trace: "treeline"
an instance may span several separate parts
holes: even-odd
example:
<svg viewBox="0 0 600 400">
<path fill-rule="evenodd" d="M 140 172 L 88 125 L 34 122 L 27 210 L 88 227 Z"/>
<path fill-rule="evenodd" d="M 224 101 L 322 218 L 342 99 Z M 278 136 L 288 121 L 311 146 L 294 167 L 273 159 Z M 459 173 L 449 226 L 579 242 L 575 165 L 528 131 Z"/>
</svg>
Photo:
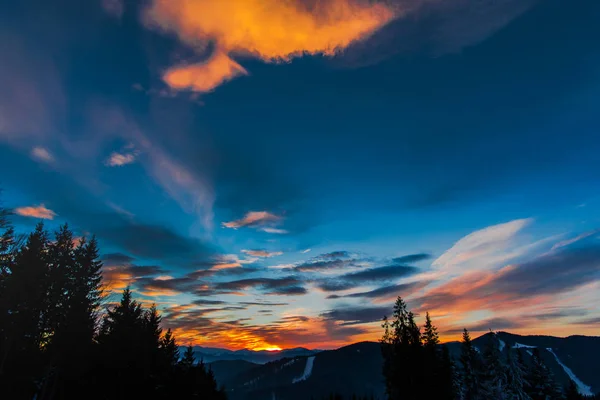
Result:
<svg viewBox="0 0 600 400">
<path fill-rule="evenodd" d="M 568 400 L 596 399 L 600 397 L 585 397 L 579 394 L 575 383 L 571 381 L 567 388 L 561 388 L 556 382 L 552 373 L 542 360 L 538 349 L 533 349 L 530 359 L 527 363 L 520 349 L 514 349 L 509 346 L 501 348 L 499 339 L 494 332 L 490 332 L 487 343 L 482 352 L 474 347 L 467 329 L 463 332 L 460 358 L 458 364 L 452 359 L 446 346 L 439 346 L 439 336 L 427 312 L 423 333 L 416 323 L 414 314 L 408 310 L 405 302 L 398 296 L 394 309 L 392 322 L 385 317 L 383 323 L 384 333 L 380 343 L 384 360 L 383 372 L 385 380 L 387 397 L 391 400 L 412 400 L 423 399 L 456 400 Z"/>
<path fill-rule="evenodd" d="M 170 331 L 162 332 L 161 318 L 155 306 L 146 309 L 133 299 L 130 289 L 125 290 L 119 303 L 105 308 L 98 245 L 95 238 L 78 240 L 76 244 L 71 230 L 65 225 L 56 232 L 52 241 L 41 223 L 24 240 L 17 240 L 7 220 L 7 211 L 0 209 L 0 399 L 52 400 L 57 399 L 225 399 L 224 392 L 218 389 L 213 375 L 202 362 L 196 364 L 191 347 L 180 357 L 176 339 Z"/>
</svg>

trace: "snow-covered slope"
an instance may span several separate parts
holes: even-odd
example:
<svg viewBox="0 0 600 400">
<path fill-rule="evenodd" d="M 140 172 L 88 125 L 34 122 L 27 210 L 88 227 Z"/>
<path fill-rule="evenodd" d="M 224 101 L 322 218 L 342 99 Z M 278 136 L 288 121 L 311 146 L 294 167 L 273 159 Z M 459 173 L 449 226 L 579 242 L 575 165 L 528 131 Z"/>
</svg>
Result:
<svg viewBox="0 0 600 400">
<path fill-rule="evenodd" d="M 304 371 L 302 376 L 293 379 L 292 383 L 295 383 L 303 381 L 309 378 L 312 373 L 313 366 L 314 364 L 315 356 L 311 356 L 306 359 L 306 363 Z"/>
<path fill-rule="evenodd" d="M 545 349 L 550 352 L 555 358 L 558 364 L 563 368 L 565 372 L 569 377 L 576 385 L 580 394 L 588 396 L 594 395 L 591 390 L 591 386 L 585 384 L 573 373 L 571 369 L 561 362 L 557 355 L 553 352 L 552 348 Z"/>
</svg>

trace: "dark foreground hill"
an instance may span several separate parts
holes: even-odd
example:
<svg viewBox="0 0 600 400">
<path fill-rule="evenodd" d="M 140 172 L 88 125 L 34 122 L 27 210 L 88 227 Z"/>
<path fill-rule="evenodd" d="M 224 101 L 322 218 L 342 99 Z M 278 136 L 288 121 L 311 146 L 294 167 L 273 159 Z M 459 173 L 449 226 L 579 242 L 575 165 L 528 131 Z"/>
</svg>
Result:
<svg viewBox="0 0 600 400">
<path fill-rule="evenodd" d="M 379 344 L 374 342 L 361 342 L 334 350 L 322 351 L 312 355 L 306 355 L 284 358 L 261 365 L 249 363 L 245 361 L 223 360 L 211 364 L 218 382 L 225 386 L 229 398 L 233 400 L 262 400 L 266 398 L 284 400 L 317 399 L 327 397 L 333 392 L 348 398 L 353 395 L 384 398 L 384 384 L 382 374 L 382 358 Z M 581 394 L 600 393 L 600 337 L 573 336 L 566 338 L 561 338 L 546 336 L 523 336 L 500 332 L 498 336 L 501 348 L 508 346 L 521 349 L 526 362 L 530 362 L 533 347 L 537 347 L 544 361 L 554 374 L 559 384 L 565 386 L 571 378 L 578 384 Z M 460 343 L 453 342 L 445 344 L 457 362 L 460 352 Z M 489 335 L 484 335 L 473 340 L 476 348 L 482 350 L 485 346 Z"/>
</svg>

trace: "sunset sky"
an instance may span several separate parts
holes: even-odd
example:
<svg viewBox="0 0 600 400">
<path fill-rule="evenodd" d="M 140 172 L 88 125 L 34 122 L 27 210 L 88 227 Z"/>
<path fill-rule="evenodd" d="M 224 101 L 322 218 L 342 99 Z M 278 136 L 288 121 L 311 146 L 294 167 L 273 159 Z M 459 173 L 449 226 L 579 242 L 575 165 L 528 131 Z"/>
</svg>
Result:
<svg viewBox="0 0 600 400">
<path fill-rule="evenodd" d="M 445 340 L 455 340 L 464 326 L 477 335 L 493 329 L 526 334 L 600 334 L 600 2 L 593 0 L 380 0 L 22 0 L 3 5 L 0 20 L 0 184 L 3 205 L 14 209 L 13 222 L 19 232 L 28 232 L 42 219 L 51 231 L 67 221 L 79 236 L 96 234 L 100 242 L 109 303 L 129 284 L 143 304 L 156 303 L 163 312 L 165 326 L 174 329 L 181 343 L 234 349 L 329 348 L 381 337 L 380 321 L 400 294 L 421 321 L 428 310 Z"/>
</svg>

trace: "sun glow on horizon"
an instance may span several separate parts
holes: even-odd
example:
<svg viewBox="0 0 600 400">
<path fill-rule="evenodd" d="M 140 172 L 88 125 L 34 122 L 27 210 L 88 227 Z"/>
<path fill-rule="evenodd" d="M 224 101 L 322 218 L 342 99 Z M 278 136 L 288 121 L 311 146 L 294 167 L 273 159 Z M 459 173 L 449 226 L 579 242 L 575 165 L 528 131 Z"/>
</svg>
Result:
<svg viewBox="0 0 600 400">
<path fill-rule="evenodd" d="M 270 345 L 272 346 L 264 347 L 255 348 L 252 350 L 256 351 L 260 351 L 263 350 L 271 352 L 280 351 L 282 350 L 282 348 L 278 346 L 274 345 Z"/>
</svg>

